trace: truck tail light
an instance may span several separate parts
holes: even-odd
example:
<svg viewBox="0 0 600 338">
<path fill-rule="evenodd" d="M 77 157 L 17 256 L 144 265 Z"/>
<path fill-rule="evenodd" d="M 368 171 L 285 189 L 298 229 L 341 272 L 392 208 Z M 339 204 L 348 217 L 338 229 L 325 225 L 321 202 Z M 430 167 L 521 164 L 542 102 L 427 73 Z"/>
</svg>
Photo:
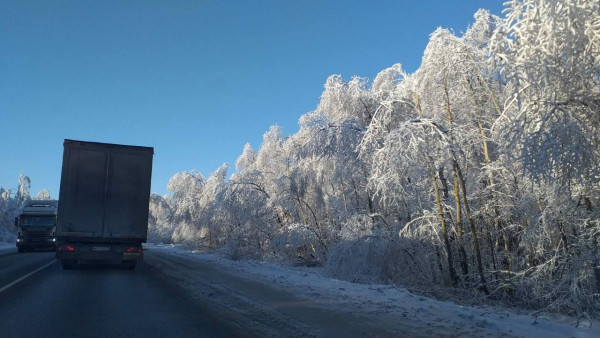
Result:
<svg viewBox="0 0 600 338">
<path fill-rule="evenodd" d="M 75 250 L 75 248 L 69 245 L 62 245 L 58 247 L 57 250 L 60 251 L 74 252 Z"/>
<path fill-rule="evenodd" d="M 126 249 L 127 254 L 128 253 L 142 253 L 142 249 L 141 247 L 137 247 L 133 246 Z"/>
</svg>

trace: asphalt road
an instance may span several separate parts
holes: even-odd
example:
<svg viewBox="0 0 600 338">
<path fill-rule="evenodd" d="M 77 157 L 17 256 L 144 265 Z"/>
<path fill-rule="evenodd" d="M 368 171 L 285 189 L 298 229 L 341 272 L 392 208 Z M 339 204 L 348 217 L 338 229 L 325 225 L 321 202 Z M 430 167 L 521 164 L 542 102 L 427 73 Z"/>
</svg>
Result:
<svg viewBox="0 0 600 338">
<path fill-rule="evenodd" d="M 338 299 L 320 302 L 318 292 L 307 296 L 276 287 L 277 279 L 253 280 L 233 268 L 170 253 L 157 249 L 149 249 L 135 270 L 128 270 L 116 265 L 84 265 L 72 270 L 64 270 L 51 252 L 30 252 L 18 254 L 16 249 L 0 249 L 0 337 L 222 337 L 395 337 L 399 336 L 428 337 L 432 335 L 423 330 L 421 322 L 379 320 L 378 313 L 347 311 L 329 303 L 345 301 Z M 355 306 L 348 304 L 350 310 Z"/>
<path fill-rule="evenodd" d="M 133 270 L 124 270 L 117 266 L 105 265 L 88 266 L 72 270 L 63 270 L 52 252 L 33 252 L 18 254 L 15 250 L 0 250 L 0 337 L 221 337 L 240 336 L 240 332 L 236 332 L 226 323 L 212 315 L 207 306 L 188 298 L 181 289 L 143 261 Z"/>
</svg>

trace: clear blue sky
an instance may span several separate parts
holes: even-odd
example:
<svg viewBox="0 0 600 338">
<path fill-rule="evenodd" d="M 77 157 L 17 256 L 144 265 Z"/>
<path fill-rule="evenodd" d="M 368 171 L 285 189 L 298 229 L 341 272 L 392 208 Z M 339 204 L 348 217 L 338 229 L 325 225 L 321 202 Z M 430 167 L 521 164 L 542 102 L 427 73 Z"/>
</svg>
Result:
<svg viewBox="0 0 600 338">
<path fill-rule="evenodd" d="M 20 171 L 30 177 L 32 196 L 47 188 L 56 199 L 59 191 L 63 139 L 72 139 L 149 146 L 155 147 L 152 191 L 165 195 L 168 179 L 178 171 L 196 169 L 207 176 L 224 162 L 231 163 L 230 174 L 246 141 L 258 150 L 264 132 L 274 123 L 282 126 L 286 135 L 296 133 L 298 117 L 316 108 L 325 81 L 330 74 L 341 74 L 346 80 L 356 75 L 373 79 L 378 72 L 398 62 L 410 73 L 418 68 L 430 34 L 439 26 L 461 32 L 474 22 L 473 15 L 479 7 L 501 15 L 502 1 L 449 0 L 441 1 L 320 1 L 316 0 L 278 1 L 141 1 L 20 1 L 2 0 L 0 4 L 0 186 L 15 189 Z"/>
</svg>

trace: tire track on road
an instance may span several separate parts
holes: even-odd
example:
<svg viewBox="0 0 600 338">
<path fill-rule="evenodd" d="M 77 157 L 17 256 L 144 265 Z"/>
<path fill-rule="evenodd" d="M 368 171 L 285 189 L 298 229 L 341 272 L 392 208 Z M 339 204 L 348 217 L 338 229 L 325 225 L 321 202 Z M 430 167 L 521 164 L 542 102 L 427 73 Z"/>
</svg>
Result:
<svg viewBox="0 0 600 338">
<path fill-rule="evenodd" d="M 184 260 L 180 260 L 154 252 L 150 254 L 145 262 L 189 292 L 194 299 L 201 302 L 211 304 L 210 308 L 219 313 L 220 317 L 227 318 L 229 322 L 234 323 L 240 330 L 240 334 L 244 336 L 254 336 L 258 337 L 271 336 L 300 337 L 313 337 L 317 336 L 307 325 L 272 308 L 271 306 L 227 286 L 225 278 L 226 273 L 211 274 L 207 271 L 199 270 L 197 266 L 188 266 Z"/>
</svg>

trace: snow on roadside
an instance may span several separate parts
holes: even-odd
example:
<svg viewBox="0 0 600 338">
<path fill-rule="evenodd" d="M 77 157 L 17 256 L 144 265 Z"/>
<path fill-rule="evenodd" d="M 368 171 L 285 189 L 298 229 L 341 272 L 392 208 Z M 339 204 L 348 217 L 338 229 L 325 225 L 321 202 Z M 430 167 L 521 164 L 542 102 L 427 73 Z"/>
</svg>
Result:
<svg viewBox="0 0 600 338">
<path fill-rule="evenodd" d="M 468 327 L 478 336 L 560 337 L 600 337 L 600 324 L 597 320 L 590 323 L 585 321 L 578 327 L 573 326 L 575 319 L 567 317 L 535 316 L 517 314 L 504 310 L 464 307 L 448 302 L 438 301 L 422 296 L 414 295 L 407 291 L 390 285 L 356 284 L 322 276 L 322 268 L 292 268 L 270 263 L 251 261 L 233 261 L 215 255 L 191 251 L 177 245 L 147 244 L 147 248 L 190 258 L 220 266 L 233 274 L 283 290 L 290 292 L 301 298 L 318 300 L 322 307 L 337 311 L 351 312 L 360 317 L 373 317 L 391 325 L 395 322 L 404 320 L 421 322 L 425 328 L 431 328 L 433 333 L 446 329 L 447 335 L 452 336 L 453 329 Z"/>
<path fill-rule="evenodd" d="M 14 249 L 16 252 L 16 247 L 15 243 L 0 242 L 0 251 L 8 251 L 12 249 Z"/>
</svg>

